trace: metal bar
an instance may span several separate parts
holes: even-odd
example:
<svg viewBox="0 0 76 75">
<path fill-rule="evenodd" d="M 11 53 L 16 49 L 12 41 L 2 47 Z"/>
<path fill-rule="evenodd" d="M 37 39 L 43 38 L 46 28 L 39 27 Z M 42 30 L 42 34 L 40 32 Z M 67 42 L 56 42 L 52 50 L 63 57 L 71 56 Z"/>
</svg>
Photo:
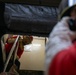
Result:
<svg viewBox="0 0 76 75">
<path fill-rule="evenodd" d="M 4 72 L 5 72 L 10 59 L 15 47 L 17 42 L 19 38 L 19 35 L 18 35 L 16 40 L 13 45 L 11 49 L 6 62 L 4 68 Z"/>
</svg>

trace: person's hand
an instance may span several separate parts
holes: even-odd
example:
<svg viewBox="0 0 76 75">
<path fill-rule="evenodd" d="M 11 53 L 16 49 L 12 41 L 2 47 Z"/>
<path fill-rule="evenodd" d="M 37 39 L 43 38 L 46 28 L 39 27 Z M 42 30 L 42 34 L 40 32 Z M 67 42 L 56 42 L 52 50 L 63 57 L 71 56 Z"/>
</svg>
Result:
<svg viewBox="0 0 76 75">
<path fill-rule="evenodd" d="M 11 38 L 8 39 L 8 43 L 14 43 L 16 39 L 16 38 L 11 37 Z"/>
<path fill-rule="evenodd" d="M 33 37 L 31 36 L 23 36 L 23 43 L 24 45 L 31 44 L 33 39 Z"/>
</svg>

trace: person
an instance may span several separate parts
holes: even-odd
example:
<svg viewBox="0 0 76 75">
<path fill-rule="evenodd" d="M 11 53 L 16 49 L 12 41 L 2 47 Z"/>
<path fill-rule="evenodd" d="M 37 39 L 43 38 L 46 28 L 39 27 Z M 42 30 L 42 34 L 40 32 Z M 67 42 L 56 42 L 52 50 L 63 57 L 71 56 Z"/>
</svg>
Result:
<svg viewBox="0 0 76 75">
<path fill-rule="evenodd" d="M 59 20 L 53 29 L 49 36 L 48 42 L 47 42 L 46 46 L 46 50 L 45 54 L 46 52 L 46 56 L 45 63 L 46 63 L 45 70 L 45 75 L 76 75 L 76 27 L 75 30 L 71 30 L 70 27 L 71 24 L 69 22 L 71 18 L 74 22 L 76 19 L 76 0 L 62 0 L 60 4 L 59 11 L 59 15 L 58 20 Z M 74 26 L 73 24 L 72 26 Z M 76 26 L 76 23 L 75 24 Z"/>
<path fill-rule="evenodd" d="M 18 45 L 18 43 L 19 41 L 19 44 L 17 52 L 17 56 L 15 60 L 15 64 L 17 67 L 15 68 L 19 69 L 20 65 L 19 59 L 20 59 L 24 51 L 24 45 L 26 45 L 32 43 L 33 39 L 33 37 L 31 36 L 29 36 L 25 35 L 27 36 L 22 36 L 22 39 L 20 36 L 18 41 L 16 45 Z M 11 36 L 7 38 L 5 46 L 6 58 L 7 59 L 10 51 L 17 37 L 16 35 L 10 35 L 12 36 L 8 35 Z M 10 67 L 14 64 L 12 63 L 14 60 L 14 54 L 12 54 L 11 58 L 8 65 L 10 66 L 7 66 L 7 71 L 6 69 L 7 73 L 10 69 Z"/>
</svg>

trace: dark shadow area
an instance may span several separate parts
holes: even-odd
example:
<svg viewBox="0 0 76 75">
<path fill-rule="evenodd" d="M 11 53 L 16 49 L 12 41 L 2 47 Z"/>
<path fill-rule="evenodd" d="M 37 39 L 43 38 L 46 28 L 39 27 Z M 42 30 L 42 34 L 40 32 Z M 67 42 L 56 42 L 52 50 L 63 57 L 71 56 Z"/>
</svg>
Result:
<svg viewBox="0 0 76 75">
<path fill-rule="evenodd" d="M 28 70 L 20 70 L 19 73 L 21 75 L 43 75 L 44 73 L 44 71 L 40 71 Z"/>
</svg>

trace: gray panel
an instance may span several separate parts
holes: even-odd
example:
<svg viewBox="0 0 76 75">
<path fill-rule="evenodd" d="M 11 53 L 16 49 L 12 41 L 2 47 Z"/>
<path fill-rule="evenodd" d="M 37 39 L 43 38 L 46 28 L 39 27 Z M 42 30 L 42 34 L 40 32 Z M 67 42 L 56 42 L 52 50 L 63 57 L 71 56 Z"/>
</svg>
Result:
<svg viewBox="0 0 76 75">
<path fill-rule="evenodd" d="M 5 21 L 7 25 L 7 28 L 11 30 L 17 30 L 23 32 L 31 33 L 46 34 L 46 33 L 49 34 L 55 24 L 56 24 L 57 20 L 57 15 L 58 11 L 57 8 L 53 7 L 38 6 L 25 5 L 15 4 L 6 4 L 5 9 Z"/>
</svg>

